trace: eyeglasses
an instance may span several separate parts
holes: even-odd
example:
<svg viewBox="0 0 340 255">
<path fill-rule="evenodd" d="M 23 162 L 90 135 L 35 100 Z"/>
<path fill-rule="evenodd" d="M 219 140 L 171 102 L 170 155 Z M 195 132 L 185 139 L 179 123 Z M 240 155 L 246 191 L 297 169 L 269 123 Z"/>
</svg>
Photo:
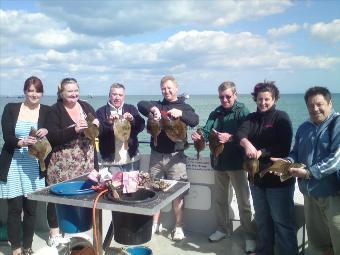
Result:
<svg viewBox="0 0 340 255">
<path fill-rule="evenodd" d="M 61 84 L 72 83 L 77 83 L 77 80 L 74 78 L 64 78 L 61 82 Z"/>
<path fill-rule="evenodd" d="M 220 101 L 221 100 L 225 99 L 230 100 L 233 96 L 234 94 L 230 95 L 223 95 L 219 96 Z"/>
</svg>

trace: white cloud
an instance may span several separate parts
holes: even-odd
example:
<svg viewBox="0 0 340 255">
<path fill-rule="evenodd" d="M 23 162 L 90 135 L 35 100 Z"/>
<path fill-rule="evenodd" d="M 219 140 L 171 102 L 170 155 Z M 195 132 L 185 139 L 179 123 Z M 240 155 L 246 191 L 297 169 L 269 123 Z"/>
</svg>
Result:
<svg viewBox="0 0 340 255">
<path fill-rule="evenodd" d="M 4 11 L 0 9 L 0 23 L 1 35 L 0 33 L 1 41 L 1 47 L 11 49 L 9 50 L 19 50 L 26 49 L 30 47 L 37 48 L 44 48 L 46 49 L 53 48 L 61 50 L 68 50 L 76 47 L 81 48 L 92 47 L 96 42 L 95 38 L 81 34 L 77 34 L 73 32 L 68 28 L 42 13 L 30 13 L 23 11 Z M 20 46 L 19 48 L 14 49 L 15 46 Z"/>
<path fill-rule="evenodd" d="M 268 33 L 269 36 L 274 37 L 284 36 L 290 34 L 295 33 L 301 29 L 301 26 L 295 23 L 291 24 L 288 24 L 283 26 L 279 28 L 273 28 L 269 29 L 267 33 Z"/>
<path fill-rule="evenodd" d="M 267 16 L 283 12 L 292 6 L 292 2 L 288 0 L 282 0 L 262 1 L 258 0 L 250 1 L 213 1 L 202 1 L 185 0 L 181 1 L 83 1 L 81 5 L 76 1 L 40 1 L 42 11 L 57 20 L 61 20 L 67 24 L 73 32 L 91 35 L 109 36 L 128 35 L 144 33 L 172 27 L 176 25 L 192 25 L 199 27 L 215 26 L 219 27 L 234 23 L 241 20 L 250 19 Z"/>
<path fill-rule="evenodd" d="M 247 20 L 255 23 L 260 17 L 282 12 L 291 7 L 291 1 L 213 1 L 177 1 L 82 1 L 81 6 L 74 1 L 42 1 L 42 13 L 30 13 L 23 11 L 0 11 L 0 48 L 1 52 L 0 65 L 0 85 L 9 83 L 13 80 L 22 80 L 24 76 L 37 75 L 47 80 L 53 87 L 46 89 L 55 93 L 55 84 L 64 76 L 74 76 L 94 90 L 93 84 L 108 84 L 118 80 L 124 83 L 144 84 L 133 89 L 133 93 L 149 93 L 150 84 L 159 84 L 159 78 L 165 74 L 173 74 L 188 83 L 192 80 L 208 82 L 223 79 L 227 76 L 231 79 L 248 76 L 254 80 L 253 74 L 260 76 L 273 72 L 292 73 L 299 73 L 317 70 L 329 72 L 339 68 L 340 56 L 332 47 L 320 51 L 316 48 L 309 47 L 299 52 L 301 46 L 275 38 L 309 28 L 313 35 L 328 41 L 339 42 L 339 19 L 329 23 L 318 23 L 313 25 L 309 23 L 299 24 L 294 23 L 270 29 L 266 35 L 256 34 L 262 29 L 255 29 L 251 32 L 234 22 Z M 311 39 L 305 37 L 305 33 L 297 33 L 299 41 Z M 227 24 L 235 24 L 231 30 Z"/>
<path fill-rule="evenodd" d="M 151 74 L 174 72 L 205 72 L 222 70 L 273 69 L 295 70 L 304 69 L 327 69 L 339 63 L 339 58 L 335 57 L 319 56 L 315 57 L 295 55 L 284 51 L 284 46 L 272 42 L 260 36 L 247 32 L 232 34 L 219 31 L 202 31 L 193 30 L 179 32 L 171 36 L 166 40 L 154 43 L 126 43 L 117 40 L 104 43 L 93 49 L 64 52 L 50 49 L 40 53 L 35 53 L 24 56 L 14 55 L 1 60 L 1 66 L 8 68 L 33 68 L 45 70 L 52 68 L 64 73 L 72 73 L 105 77 L 131 72 L 141 72 Z"/>
<path fill-rule="evenodd" d="M 340 19 L 336 19 L 329 23 L 320 22 L 310 26 L 310 32 L 312 36 L 326 41 L 333 42 L 333 43 L 340 42 Z"/>
<path fill-rule="evenodd" d="M 340 64 L 340 58 L 338 57 L 317 57 L 297 56 L 289 56 L 291 57 L 279 59 L 278 68 L 283 69 L 329 69 L 333 67 L 336 65 Z"/>
</svg>

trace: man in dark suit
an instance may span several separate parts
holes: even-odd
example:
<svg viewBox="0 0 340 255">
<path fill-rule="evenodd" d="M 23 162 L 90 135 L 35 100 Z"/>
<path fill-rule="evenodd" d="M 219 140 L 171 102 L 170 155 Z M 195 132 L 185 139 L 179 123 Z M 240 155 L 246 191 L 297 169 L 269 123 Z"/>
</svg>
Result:
<svg viewBox="0 0 340 255">
<path fill-rule="evenodd" d="M 99 150 L 102 160 L 115 163 L 124 170 L 135 170 L 139 169 L 138 139 L 137 136 L 145 128 L 145 122 L 134 105 L 129 104 L 125 104 L 125 89 L 124 85 L 117 83 L 111 84 L 109 95 L 109 100 L 107 104 L 101 107 L 96 111 L 97 117 L 103 129 L 99 136 Z M 119 118 L 128 120 L 131 125 L 131 133 L 128 142 L 128 148 L 127 152 L 128 156 L 124 162 L 115 162 L 115 136 L 113 126 L 114 121 Z"/>
</svg>

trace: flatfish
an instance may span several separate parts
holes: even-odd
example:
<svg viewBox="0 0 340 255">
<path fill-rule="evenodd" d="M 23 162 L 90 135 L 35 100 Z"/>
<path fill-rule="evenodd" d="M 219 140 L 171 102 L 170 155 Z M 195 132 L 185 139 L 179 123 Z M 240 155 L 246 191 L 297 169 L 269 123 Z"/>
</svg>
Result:
<svg viewBox="0 0 340 255">
<path fill-rule="evenodd" d="M 128 148 L 128 140 L 130 136 L 131 132 L 131 126 L 130 122 L 127 119 L 121 118 L 114 120 L 113 131 L 114 129 L 115 138 L 117 138 L 122 142 L 124 143 L 124 149 L 127 150 Z"/>
<path fill-rule="evenodd" d="M 39 139 L 36 135 L 37 130 L 33 127 L 31 127 L 31 131 L 30 131 L 29 135 L 37 138 L 37 142 L 33 145 L 28 146 L 28 150 L 29 154 L 33 156 L 39 160 L 41 171 L 45 171 L 46 169 L 45 163 L 44 161 L 47 156 L 52 150 L 52 148 L 47 138 L 46 137 L 40 138 Z"/>
<path fill-rule="evenodd" d="M 224 144 L 220 143 L 218 137 L 218 136 L 215 129 L 212 129 L 209 135 L 209 147 L 214 163 L 215 166 L 217 163 L 218 156 L 222 153 L 224 148 Z"/>
<path fill-rule="evenodd" d="M 300 163 L 292 163 L 285 161 L 281 160 L 277 160 L 279 161 L 276 161 L 268 168 L 260 172 L 260 177 L 262 178 L 266 173 L 270 171 L 273 172 L 282 173 L 280 176 L 281 183 L 288 179 L 292 177 L 289 172 L 289 169 L 292 168 L 304 168 L 305 166 L 304 164 Z"/>
<path fill-rule="evenodd" d="M 247 171 L 249 176 L 249 179 L 251 183 L 254 183 L 254 180 L 255 174 L 259 172 L 259 161 L 258 159 L 254 159 L 246 158 L 243 162 L 243 169 Z"/>
<path fill-rule="evenodd" d="M 201 158 L 199 156 L 200 152 L 204 150 L 205 148 L 205 140 L 203 134 L 203 132 L 201 128 L 199 128 L 195 131 L 201 136 L 201 138 L 195 141 L 194 142 L 194 146 L 197 152 L 197 159 Z"/>
<path fill-rule="evenodd" d="M 95 140 L 97 136 L 98 138 L 99 132 L 99 127 L 93 124 L 93 120 L 96 118 L 90 113 L 88 113 L 86 119 L 88 127 L 85 130 L 84 128 L 84 133 L 85 137 L 86 137 L 91 140 L 92 143 L 95 144 Z"/>
<path fill-rule="evenodd" d="M 152 136 L 153 140 L 154 147 L 155 146 L 157 146 L 157 138 L 161 131 L 160 125 L 160 121 L 159 120 L 155 120 L 152 114 L 150 114 L 147 121 L 147 132 Z"/>
<path fill-rule="evenodd" d="M 186 142 L 187 140 L 187 127 L 185 123 L 178 118 L 172 118 L 166 115 L 167 114 L 162 114 L 162 117 L 160 121 L 161 127 L 164 131 L 170 140 L 176 143 L 177 142 Z"/>
</svg>

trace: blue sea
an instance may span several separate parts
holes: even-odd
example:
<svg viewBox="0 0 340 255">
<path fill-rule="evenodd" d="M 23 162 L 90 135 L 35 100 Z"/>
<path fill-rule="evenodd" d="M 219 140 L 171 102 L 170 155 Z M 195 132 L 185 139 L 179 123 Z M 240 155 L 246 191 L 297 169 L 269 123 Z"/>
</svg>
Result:
<svg viewBox="0 0 340 255">
<path fill-rule="evenodd" d="M 277 109 L 285 111 L 289 114 L 293 124 L 294 134 L 300 124 L 308 118 L 308 114 L 304 101 L 303 94 L 281 94 L 277 104 Z M 204 126 L 210 112 L 220 104 L 217 95 L 190 95 L 190 98 L 185 101 L 192 106 L 200 117 L 199 125 Z M 156 100 L 163 99 L 161 95 L 157 96 L 141 95 L 127 95 L 125 102 L 127 103 L 135 105 L 142 100 Z M 92 97 L 85 97 L 81 98 L 89 103 L 96 109 L 107 103 L 108 97 L 106 96 L 94 96 Z M 139 136 L 139 140 L 143 142 L 140 146 L 140 151 L 143 153 L 150 153 L 150 148 L 148 142 L 150 138 L 145 129 Z M 256 106 L 250 95 L 238 95 L 238 101 L 243 102 L 251 112 L 256 110 Z M 0 113 L 2 116 L 3 109 L 6 104 L 10 102 L 20 102 L 24 100 L 23 98 L 13 97 L 0 97 Z M 333 106 L 336 111 L 340 111 L 340 94 L 333 94 L 332 97 Z M 43 104 L 51 105 L 56 102 L 56 96 L 45 96 L 41 99 Z M 187 156 L 192 156 L 196 153 L 192 145 L 186 151 Z M 0 149 L 3 145 L 2 129 L 0 131 Z M 207 147 L 202 155 L 208 155 L 208 151 Z M 192 130 L 189 129 L 188 136 L 190 137 Z"/>
</svg>

